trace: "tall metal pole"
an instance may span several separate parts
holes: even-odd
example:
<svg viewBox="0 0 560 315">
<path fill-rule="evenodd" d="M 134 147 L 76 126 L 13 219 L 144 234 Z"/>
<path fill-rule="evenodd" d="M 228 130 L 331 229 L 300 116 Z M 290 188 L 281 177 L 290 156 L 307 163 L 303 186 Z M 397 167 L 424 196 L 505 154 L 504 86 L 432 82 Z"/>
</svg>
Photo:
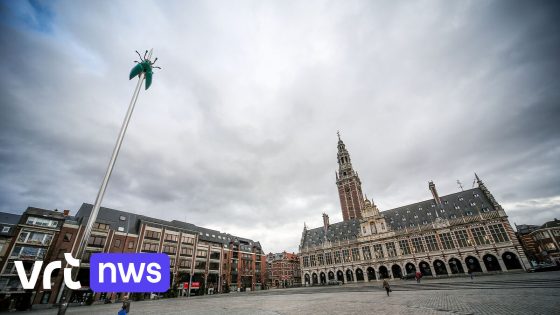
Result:
<svg viewBox="0 0 560 315">
<path fill-rule="evenodd" d="M 122 125 L 108 166 L 100 188 L 96 198 L 95 203 L 86 224 L 85 229 L 77 250 L 76 255 L 77 259 L 82 259 L 84 255 L 85 251 L 92 229 L 97 217 L 107 186 L 109 179 L 111 175 L 118 155 L 132 114 L 143 82 L 145 78 L 145 74 L 143 72 L 139 74 L 139 79 L 131 100 L 124 120 Z M 67 298 L 59 305 L 58 315 L 65 315 L 71 296 L 72 290 L 68 289 L 65 297 Z M 80 267 L 72 267 L 72 280 L 76 280 Z M 149 53 L 147 59 L 151 59 L 153 48 Z M 65 287 L 63 283 L 62 290 Z"/>
</svg>

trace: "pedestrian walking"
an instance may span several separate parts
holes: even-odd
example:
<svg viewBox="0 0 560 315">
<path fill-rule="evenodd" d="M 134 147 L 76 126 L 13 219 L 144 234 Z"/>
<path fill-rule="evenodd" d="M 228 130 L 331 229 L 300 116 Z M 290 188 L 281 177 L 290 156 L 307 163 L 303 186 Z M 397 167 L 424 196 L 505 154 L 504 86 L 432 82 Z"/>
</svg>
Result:
<svg viewBox="0 0 560 315">
<path fill-rule="evenodd" d="M 420 283 L 420 279 L 422 278 L 422 273 L 418 271 L 417 271 L 415 275 L 415 277 L 417 281 L 417 283 Z"/>
<path fill-rule="evenodd" d="M 130 311 L 130 307 L 131 301 L 130 303 L 129 296 L 127 295 L 125 295 L 123 299 L 123 302 L 122 307 L 125 311 L 127 315 Z"/>
<path fill-rule="evenodd" d="M 473 279 L 473 273 L 471 269 L 468 270 L 468 274 L 470 277 L 472 281 Z"/>
<path fill-rule="evenodd" d="M 391 288 L 390 287 L 389 283 L 386 278 L 385 280 L 384 278 L 383 283 L 383 288 L 385 288 L 387 295 L 388 296 L 390 296 L 390 292 L 392 292 Z"/>
</svg>

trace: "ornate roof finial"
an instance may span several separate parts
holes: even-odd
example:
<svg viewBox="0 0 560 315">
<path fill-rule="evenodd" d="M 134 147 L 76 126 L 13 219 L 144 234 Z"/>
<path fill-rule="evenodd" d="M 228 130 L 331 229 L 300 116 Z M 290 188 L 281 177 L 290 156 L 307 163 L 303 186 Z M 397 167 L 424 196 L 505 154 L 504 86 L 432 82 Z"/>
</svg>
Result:
<svg viewBox="0 0 560 315">
<path fill-rule="evenodd" d="M 339 130 L 337 130 L 337 132 L 338 140 L 341 141 L 340 134 Z"/>
</svg>

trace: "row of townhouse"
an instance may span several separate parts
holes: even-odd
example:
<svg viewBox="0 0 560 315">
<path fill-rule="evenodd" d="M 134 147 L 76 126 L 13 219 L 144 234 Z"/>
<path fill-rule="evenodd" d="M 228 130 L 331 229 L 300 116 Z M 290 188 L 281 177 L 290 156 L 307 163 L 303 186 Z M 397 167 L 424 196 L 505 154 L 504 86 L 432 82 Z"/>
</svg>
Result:
<svg viewBox="0 0 560 315">
<path fill-rule="evenodd" d="M 169 296 L 193 294 L 203 294 L 207 292 L 224 292 L 235 291 L 241 288 L 248 290 L 259 290 L 265 282 L 266 270 L 266 258 L 259 242 L 179 221 L 167 221 L 123 211 L 101 207 L 83 256 L 80 260 L 80 268 L 77 279 L 82 285 L 81 289 L 72 292 L 70 303 L 85 303 L 93 301 L 109 299 L 119 299 L 131 292 L 92 292 L 89 286 L 89 264 L 91 255 L 95 253 L 166 253 L 170 259 L 170 287 Z M 29 207 L 19 218 L 11 233 L 11 237 L 0 235 L 0 241 L 4 241 L 0 278 L 0 308 L 14 308 L 25 309 L 30 304 L 39 304 L 52 305 L 60 302 L 64 294 L 64 273 L 60 270 L 55 270 L 51 276 L 51 288 L 45 289 L 39 276 L 35 290 L 23 290 L 13 261 L 22 261 L 27 274 L 30 274 L 35 261 L 40 260 L 44 261 L 43 268 L 50 261 L 61 260 L 65 268 L 64 253 L 72 253 L 75 258 L 78 245 L 83 236 L 85 226 L 93 205 L 84 203 L 74 217 L 70 216 L 68 211 L 61 212 Z M 151 294 L 132 294 L 135 299 L 149 298 Z"/>
</svg>

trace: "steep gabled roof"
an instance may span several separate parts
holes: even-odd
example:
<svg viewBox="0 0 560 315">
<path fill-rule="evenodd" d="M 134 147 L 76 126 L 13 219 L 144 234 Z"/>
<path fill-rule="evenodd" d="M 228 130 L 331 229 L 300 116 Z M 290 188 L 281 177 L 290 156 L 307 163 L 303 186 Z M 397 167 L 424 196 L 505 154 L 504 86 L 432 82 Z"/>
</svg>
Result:
<svg viewBox="0 0 560 315">
<path fill-rule="evenodd" d="M 473 216 L 478 215 L 483 212 L 497 211 L 492 204 L 487 198 L 481 189 L 477 188 L 471 189 L 451 194 L 440 197 L 442 203 L 438 206 L 433 199 L 430 199 L 384 211 L 381 212 L 389 226 L 394 230 L 410 227 L 412 223 L 415 226 L 432 223 L 438 216 L 445 219 L 450 219 L 459 218 L 465 216 Z"/>
<path fill-rule="evenodd" d="M 306 230 L 304 237 L 304 240 L 302 244 L 303 247 L 312 246 L 316 246 L 322 244 L 326 240 L 332 242 L 336 242 L 348 240 L 356 239 L 359 234 L 360 230 L 360 224 L 358 219 L 351 219 L 353 220 L 344 221 L 332 224 L 329 225 L 325 240 L 325 232 L 324 227 L 314 228 L 315 229 Z"/>
</svg>

